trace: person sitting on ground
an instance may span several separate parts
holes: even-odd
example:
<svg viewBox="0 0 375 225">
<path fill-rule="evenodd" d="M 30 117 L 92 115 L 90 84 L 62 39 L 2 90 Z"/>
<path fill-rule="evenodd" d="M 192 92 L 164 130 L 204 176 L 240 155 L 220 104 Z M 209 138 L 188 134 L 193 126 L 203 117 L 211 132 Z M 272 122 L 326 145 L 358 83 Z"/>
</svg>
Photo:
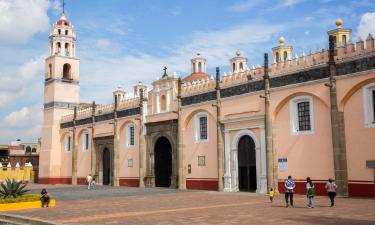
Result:
<svg viewBox="0 0 375 225">
<path fill-rule="evenodd" d="M 49 207 L 50 198 L 48 194 L 48 193 L 44 187 L 41 192 L 41 199 L 40 197 L 41 201 L 42 207 L 47 206 L 45 207 Z"/>
</svg>

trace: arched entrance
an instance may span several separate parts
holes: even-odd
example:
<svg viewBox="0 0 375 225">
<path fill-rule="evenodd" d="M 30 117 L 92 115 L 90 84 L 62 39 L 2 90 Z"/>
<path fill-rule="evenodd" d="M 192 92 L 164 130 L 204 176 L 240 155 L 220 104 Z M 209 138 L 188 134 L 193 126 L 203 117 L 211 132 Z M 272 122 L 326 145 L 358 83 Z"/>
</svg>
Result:
<svg viewBox="0 0 375 225">
<path fill-rule="evenodd" d="M 238 143 L 238 178 L 239 184 L 238 182 L 238 187 L 240 191 L 244 191 L 255 192 L 257 188 L 256 161 L 255 143 L 253 139 L 247 135 L 243 135 L 240 139 Z"/>
<path fill-rule="evenodd" d="M 160 137 L 156 142 L 154 152 L 155 162 L 154 166 L 155 172 L 155 186 L 158 187 L 170 187 L 171 183 L 172 169 L 172 152 L 171 145 L 168 139 L 164 137 Z"/>
<path fill-rule="evenodd" d="M 103 185 L 109 185 L 110 183 L 110 152 L 108 148 L 105 148 L 103 151 L 103 181 Z"/>
</svg>

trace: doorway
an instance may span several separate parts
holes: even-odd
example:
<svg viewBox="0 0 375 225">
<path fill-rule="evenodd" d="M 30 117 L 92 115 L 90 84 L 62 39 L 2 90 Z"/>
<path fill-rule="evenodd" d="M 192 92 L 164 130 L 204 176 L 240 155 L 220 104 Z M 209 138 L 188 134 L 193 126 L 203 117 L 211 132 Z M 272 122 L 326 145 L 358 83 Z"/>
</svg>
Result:
<svg viewBox="0 0 375 225">
<path fill-rule="evenodd" d="M 238 174 L 239 186 L 238 186 L 240 191 L 255 192 L 257 188 L 256 165 L 256 160 L 255 143 L 253 139 L 247 135 L 243 135 L 240 139 L 238 143 Z"/>
<path fill-rule="evenodd" d="M 103 151 L 103 185 L 109 185 L 110 183 L 110 152 L 108 148 L 105 148 Z"/>
<path fill-rule="evenodd" d="M 164 137 L 160 137 L 156 142 L 154 152 L 155 162 L 154 166 L 155 170 L 155 186 L 158 187 L 170 187 L 171 183 L 172 167 L 172 150 L 171 145 L 168 139 Z"/>
</svg>

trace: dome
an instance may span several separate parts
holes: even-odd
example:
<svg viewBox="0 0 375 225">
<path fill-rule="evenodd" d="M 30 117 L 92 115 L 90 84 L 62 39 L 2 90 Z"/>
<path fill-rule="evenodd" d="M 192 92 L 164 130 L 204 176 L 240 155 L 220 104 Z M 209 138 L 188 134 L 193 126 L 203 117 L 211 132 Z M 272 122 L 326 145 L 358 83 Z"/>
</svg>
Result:
<svg viewBox="0 0 375 225">
<path fill-rule="evenodd" d="M 63 25 L 70 26 L 70 24 L 66 17 L 64 13 L 62 13 L 60 19 L 55 23 L 58 25 Z"/>
<path fill-rule="evenodd" d="M 285 39 L 282 35 L 279 39 L 279 42 L 282 46 L 285 42 Z"/>
<path fill-rule="evenodd" d="M 336 21 L 336 25 L 337 27 L 341 27 L 343 23 L 343 20 L 340 18 L 339 17 Z"/>
</svg>

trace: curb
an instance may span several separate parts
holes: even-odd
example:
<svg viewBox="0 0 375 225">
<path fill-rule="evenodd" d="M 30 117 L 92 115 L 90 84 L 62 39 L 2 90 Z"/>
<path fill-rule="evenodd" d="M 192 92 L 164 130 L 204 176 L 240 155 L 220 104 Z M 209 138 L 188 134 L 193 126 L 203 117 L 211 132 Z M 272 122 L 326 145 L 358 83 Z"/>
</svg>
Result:
<svg viewBox="0 0 375 225">
<path fill-rule="evenodd" d="M 0 213 L 0 225 L 59 225 L 61 224 L 49 221 L 27 217 L 23 216 Z"/>
</svg>

